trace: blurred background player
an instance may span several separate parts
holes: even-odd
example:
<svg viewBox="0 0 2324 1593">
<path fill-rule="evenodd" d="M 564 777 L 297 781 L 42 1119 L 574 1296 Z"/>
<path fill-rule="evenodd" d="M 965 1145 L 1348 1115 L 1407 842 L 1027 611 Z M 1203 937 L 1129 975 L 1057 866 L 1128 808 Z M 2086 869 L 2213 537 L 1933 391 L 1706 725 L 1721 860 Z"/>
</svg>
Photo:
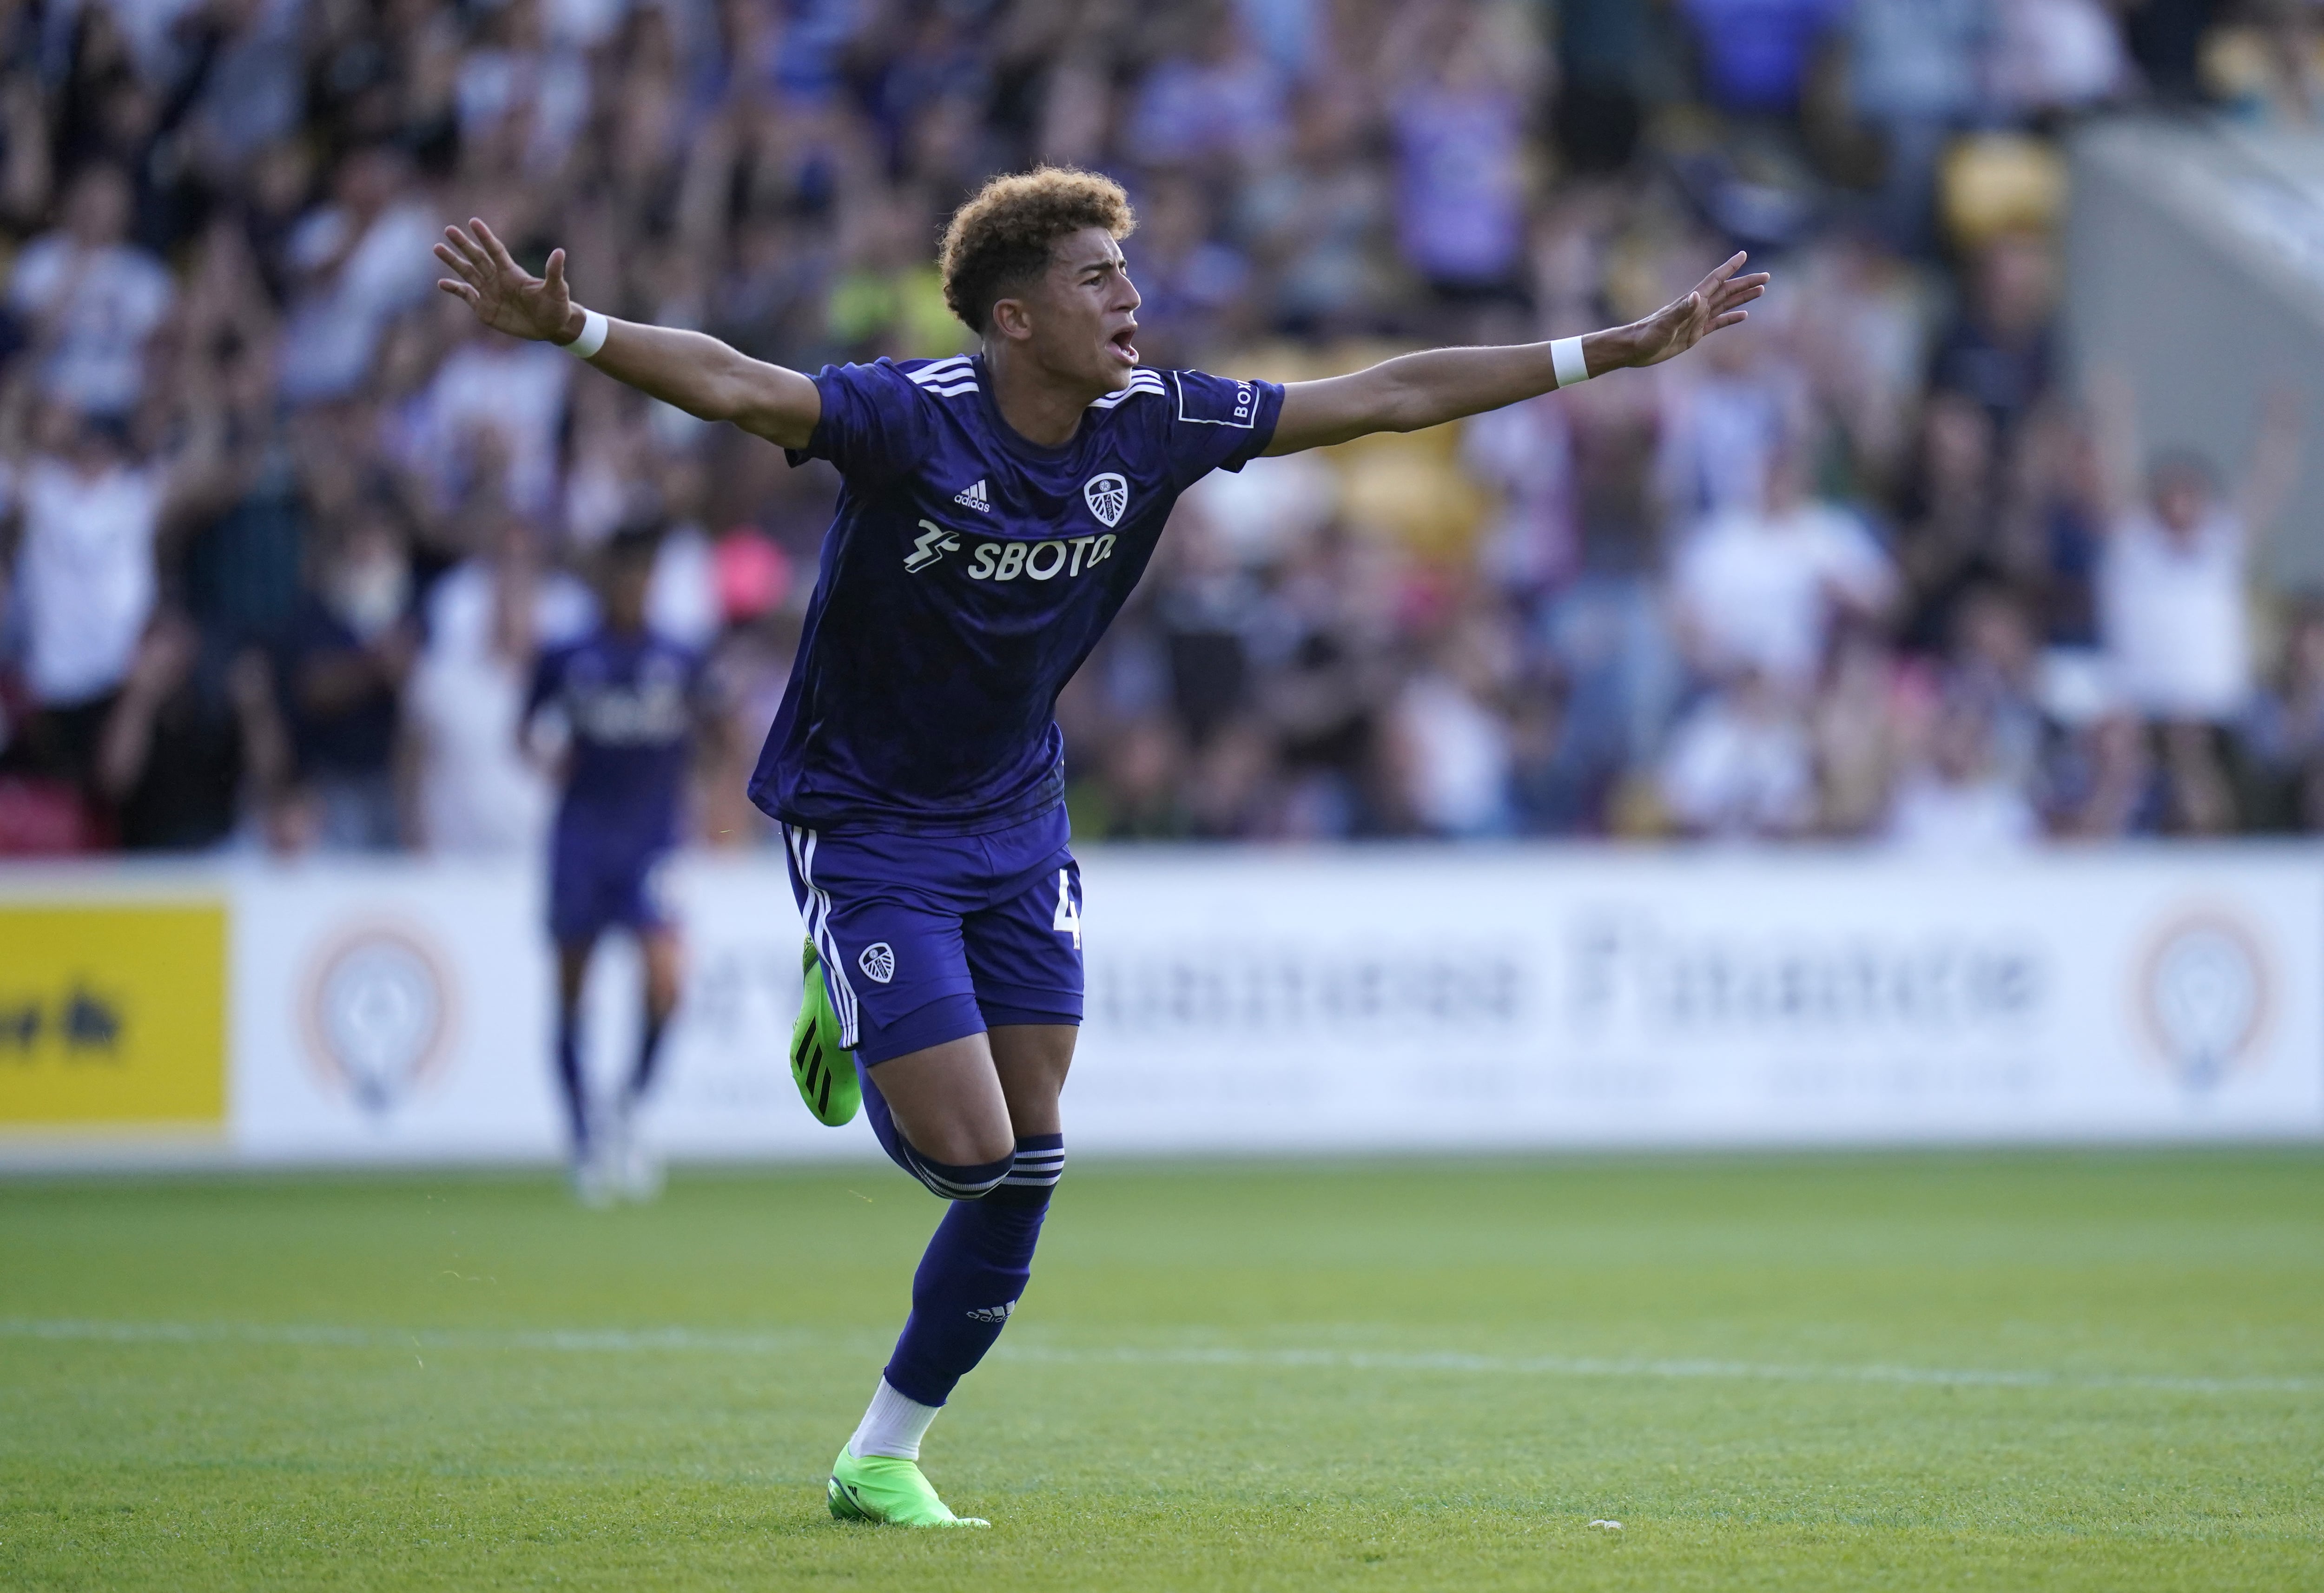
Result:
<svg viewBox="0 0 2324 1593">
<path fill-rule="evenodd" d="M 575 643 L 545 650 L 536 667 L 522 732 L 530 739 L 552 718 L 564 734 L 562 795 L 551 839 L 550 923 L 558 951 L 558 1018 L 555 1067 L 570 1136 L 573 1186 L 584 1203 L 602 1204 L 619 1195 L 645 1200 L 659 1192 L 660 1165 L 638 1134 L 637 1113 L 653 1083 L 660 1046 L 680 992 L 682 947 L 665 888 L 665 866 L 677 840 L 690 767 L 715 720 L 704 712 L 704 675 L 700 655 L 655 632 L 647 621 L 648 600 L 662 534 L 659 524 L 625 527 L 611 537 L 601 556 L 601 622 Z M 584 1064 L 581 1009 L 592 955 L 604 930 L 627 928 L 637 939 L 643 972 L 643 1018 L 632 1067 L 610 1102 L 593 1102 Z"/>
</svg>

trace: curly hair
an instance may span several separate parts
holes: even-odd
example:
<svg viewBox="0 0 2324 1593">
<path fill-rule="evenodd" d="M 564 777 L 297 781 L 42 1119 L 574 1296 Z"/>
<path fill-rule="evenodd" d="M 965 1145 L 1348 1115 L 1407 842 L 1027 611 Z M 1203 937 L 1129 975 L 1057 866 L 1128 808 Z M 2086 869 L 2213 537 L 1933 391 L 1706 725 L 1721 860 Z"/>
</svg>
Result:
<svg viewBox="0 0 2324 1593">
<path fill-rule="evenodd" d="M 1060 239 L 1089 227 L 1102 227 L 1118 241 L 1130 235 L 1136 225 L 1135 214 L 1122 188 L 1109 178 L 1074 168 L 1044 166 L 1028 172 L 994 178 L 954 212 L 945 230 L 939 253 L 945 298 L 953 313 L 981 336 L 987 332 L 993 305 L 1039 275 L 1048 265 L 1051 251 Z"/>
</svg>

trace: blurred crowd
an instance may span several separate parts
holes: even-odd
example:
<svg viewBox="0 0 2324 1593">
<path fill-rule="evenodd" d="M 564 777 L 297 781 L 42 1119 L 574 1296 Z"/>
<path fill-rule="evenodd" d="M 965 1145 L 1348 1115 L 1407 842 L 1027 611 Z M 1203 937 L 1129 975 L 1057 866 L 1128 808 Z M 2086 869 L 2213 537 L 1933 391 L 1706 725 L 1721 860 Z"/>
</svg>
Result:
<svg viewBox="0 0 2324 1593">
<path fill-rule="evenodd" d="M 1569 336 L 1650 310 L 1739 244 L 1778 278 L 1749 324 L 1684 359 L 1440 429 L 1255 465 L 1189 493 L 1130 608 L 1062 700 L 1076 832 L 1088 838 L 1577 835 L 1869 838 L 1955 852 L 2081 837 L 2324 829 L 2324 612 L 2257 585 L 2254 558 L 2297 474 L 2305 419 L 2285 395 L 2257 402 L 2248 457 L 2150 456 L 2126 382 L 2068 380 L 2056 346 L 2063 129 L 2114 106 L 2163 101 L 2293 124 L 2324 118 L 2324 14 L 2306 0 L 0 0 L 0 852 L 248 846 L 488 854 L 536 847 L 553 793 L 517 732 L 535 650 L 591 623 L 596 551 L 624 523 L 665 523 L 651 603 L 656 625 L 707 651 L 733 735 L 710 738 L 693 824 L 712 845 L 766 841 L 741 787 L 780 692 L 837 480 L 590 374 L 557 350 L 485 334 L 435 282 L 429 246 L 446 220 L 484 216 L 535 270 L 560 244 L 580 299 L 613 314 L 701 328 L 787 365 L 961 351 L 930 259 L 944 216 L 988 174 L 1047 159 L 1118 175 L 1142 216 L 1129 249 L 1148 362 L 1292 380 L 1425 344 Z"/>
</svg>

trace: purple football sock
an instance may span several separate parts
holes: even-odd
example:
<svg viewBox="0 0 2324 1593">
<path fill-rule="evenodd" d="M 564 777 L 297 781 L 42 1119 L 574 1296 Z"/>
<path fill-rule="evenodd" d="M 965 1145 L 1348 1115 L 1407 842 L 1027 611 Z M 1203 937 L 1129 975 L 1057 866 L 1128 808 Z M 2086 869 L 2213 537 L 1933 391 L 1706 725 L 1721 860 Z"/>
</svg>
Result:
<svg viewBox="0 0 2324 1593">
<path fill-rule="evenodd" d="M 996 1340 L 1028 1283 L 1032 1257 L 1064 1157 L 1062 1135 L 1020 1137 L 1008 1175 L 982 1199 L 955 1201 L 932 1238 L 915 1276 L 912 1311 L 884 1373 L 889 1386 L 922 1404 L 943 1405 L 959 1379 L 976 1366 Z"/>
<path fill-rule="evenodd" d="M 633 1065 L 623 1097 L 632 1106 L 641 1101 L 651 1088 L 656 1077 L 663 1040 L 669 1026 L 669 1015 L 658 1015 L 648 1009 Z"/>
<path fill-rule="evenodd" d="M 586 1148 L 589 1136 L 588 1113 L 579 1052 L 578 1012 L 567 1011 L 560 1013 L 557 1032 L 555 1064 L 557 1076 L 567 1119 L 571 1147 L 577 1157 Z"/>
</svg>

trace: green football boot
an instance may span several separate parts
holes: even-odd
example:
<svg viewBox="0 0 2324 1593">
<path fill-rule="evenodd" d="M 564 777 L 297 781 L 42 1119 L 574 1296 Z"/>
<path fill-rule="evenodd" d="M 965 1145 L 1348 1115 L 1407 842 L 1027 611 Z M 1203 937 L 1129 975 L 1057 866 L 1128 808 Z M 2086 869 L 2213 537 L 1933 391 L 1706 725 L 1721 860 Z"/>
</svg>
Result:
<svg viewBox="0 0 2324 1593">
<path fill-rule="evenodd" d="M 980 1518 L 955 1516 L 938 1496 L 914 1460 L 885 1457 L 856 1458 L 844 1447 L 834 1464 L 827 1488 L 827 1505 L 834 1518 L 918 1527 L 990 1527 L 990 1522 Z"/>
<path fill-rule="evenodd" d="M 839 1127 L 852 1121 L 860 1108 L 861 1090 L 852 1054 L 840 1046 L 841 1026 L 832 1006 L 815 943 L 809 938 L 803 948 L 803 996 L 791 1042 L 790 1059 L 795 1083 L 809 1110 L 825 1126 Z"/>
</svg>

